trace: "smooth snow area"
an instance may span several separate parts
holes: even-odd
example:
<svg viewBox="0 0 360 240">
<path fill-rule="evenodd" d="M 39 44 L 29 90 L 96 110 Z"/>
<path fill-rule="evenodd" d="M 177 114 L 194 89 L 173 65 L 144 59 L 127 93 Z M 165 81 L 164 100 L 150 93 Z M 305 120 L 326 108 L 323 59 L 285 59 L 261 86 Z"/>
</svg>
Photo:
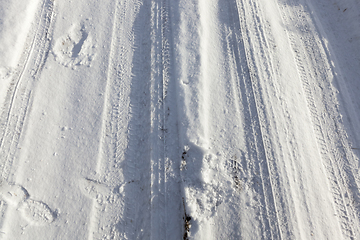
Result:
<svg viewBox="0 0 360 240">
<path fill-rule="evenodd" d="M 360 239 L 360 97 L 360 2 L 356 0 L 132 0 L 68 0 L 0 0 L 0 239 L 175 239 Z"/>
</svg>

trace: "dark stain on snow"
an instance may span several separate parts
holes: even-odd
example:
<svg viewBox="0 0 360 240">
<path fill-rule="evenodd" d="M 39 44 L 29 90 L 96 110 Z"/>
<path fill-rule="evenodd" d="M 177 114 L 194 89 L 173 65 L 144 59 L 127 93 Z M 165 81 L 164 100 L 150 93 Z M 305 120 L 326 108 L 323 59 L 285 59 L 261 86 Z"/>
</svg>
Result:
<svg viewBox="0 0 360 240">
<path fill-rule="evenodd" d="M 185 202 L 184 198 L 182 198 L 183 202 L 184 212 L 183 221 L 184 219 L 184 231 L 183 240 L 188 240 L 189 238 L 188 239 L 188 234 L 190 231 L 191 225 L 190 221 L 191 223 L 191 216 L 190 216 L 186 213 Z"/>
</svg>

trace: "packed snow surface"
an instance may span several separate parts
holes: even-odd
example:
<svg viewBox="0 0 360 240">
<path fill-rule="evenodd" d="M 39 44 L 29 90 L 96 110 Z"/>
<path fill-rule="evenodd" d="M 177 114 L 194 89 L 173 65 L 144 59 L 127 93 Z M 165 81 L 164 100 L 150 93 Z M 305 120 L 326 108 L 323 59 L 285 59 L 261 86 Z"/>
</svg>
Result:
<svg viewBox="0 0 360 240">
<path fill-rule="evenodd" d="M 360 239 L 360 18 L 360 2 L 355 0 L 166 0 L 0 0 L 0 239 L 90 239 L 184 239 Z"/>
</svg>

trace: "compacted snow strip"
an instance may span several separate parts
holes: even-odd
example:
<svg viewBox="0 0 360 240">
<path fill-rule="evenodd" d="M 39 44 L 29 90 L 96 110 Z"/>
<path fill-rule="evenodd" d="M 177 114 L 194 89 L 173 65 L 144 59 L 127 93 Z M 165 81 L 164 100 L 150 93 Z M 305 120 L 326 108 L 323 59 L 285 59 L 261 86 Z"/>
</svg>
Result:
<svg viewBox="0 0 360 240">
<path fill-rule="evenodd" d="M 102 197 L 94 202 L 89 239 L 98 239 L 103 237 L 131 239 L 143 238 L 162 239 L 177 238 L 183 234 L 182 219 L 184 214 L 179 179 L 180 164 L 177 139 L 176 112 L 176 100 L 167 98 L 170 94 L 175 96 L 174 82 L 170 82 L 170 48 L 171 50 L 169 7 L 167 1 L 154 1 L 147 3 L 124 1 L 117 4 L 114 15 L 113 33 L 108 71 L 107 90 L 103 126 L 99 160 L 97 171 L 99 179 L 93 180 L 87 179 L 83 181 L 87 189 L 98 186 L 105 186 L 109 189 L 107 194 L 99 192 Z M 109 199 L 103 200 L 104 195 L 108 195 Z"/>
</svg>

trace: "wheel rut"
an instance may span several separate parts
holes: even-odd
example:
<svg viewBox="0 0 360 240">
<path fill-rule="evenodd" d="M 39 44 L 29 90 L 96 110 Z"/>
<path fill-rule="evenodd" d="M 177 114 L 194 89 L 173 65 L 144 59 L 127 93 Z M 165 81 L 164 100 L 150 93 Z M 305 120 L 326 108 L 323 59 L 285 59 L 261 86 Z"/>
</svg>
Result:
<svg viewBox="0 0 360 240">
<path fill-rule="evenodd" d="M 150 126 L 150 89 L 149 85 L 150 75 L 149 61 L 150 57 L 150 46 L 149 42 L 150 32 L 150 7 L 148 3 L 125 1 L 116 1 L 114 5 L 114 15 L 111 45 L 109 58 L 106 89 L 102 123 L 103 124 L 96 173 L 92 176 L 85 177 L 106 189 L 107 194 L 102 198 L 93 198 L 93 206 L 90 213 L 91 221 L 89 228 L 89 239 L 101 239 L 105 236 L 111 238 L 148 238 L 151 234 L 148 226 L 150 218 L 149 210 L 150 194 L 150 162 L 149 158 L 150 144 L 149 140 Z"/>
<path fill-rule="evenodd" d="M 93 207 L 91 211 L 91 225 L 89 229 L 89 239 L 98 239 L 104 236 L 126 238 L 170 239 L 181 235 L 181 215 L 174 214 L 174 208 L 181 212 L 181 197 L 176 177 L 180 169 L 176 167 L 177 149 L 176 102 L 167 97 L 174 94 L 174 83 L 170 81 L 171 69 L 171 49 L 170 4 L 166 1 L 153 1 L 149 2 L 139 1 L 118 1 L 115 5 L 112 39 L 108 69 L 108 75 L 103 116 L 103 133 L 98 160 L 96 175 L 86 177 L 97 186 L 107 189 L 106 199 L 93 197 Z M 171 227 L 166 227 L 168 223 Z"/>
<path fill-rule="evenodd" d="M 171 1 L 165 0 L 152 1 L 151 12 L 151 67 L 152 71 L 151 76 L 151 137 L 151 198 L 151 239 L 174 239 L 181 236 L 183 229 L 181 229 L 182 213 L 181 208 L 182 202 L 180 186 L 178 182 L 180 171 L 178 132 L 178 126 L 176 93 L 176 83 L 173 74 L 173 52 L 172 13 L 172 8 Z"/>
</svg>

